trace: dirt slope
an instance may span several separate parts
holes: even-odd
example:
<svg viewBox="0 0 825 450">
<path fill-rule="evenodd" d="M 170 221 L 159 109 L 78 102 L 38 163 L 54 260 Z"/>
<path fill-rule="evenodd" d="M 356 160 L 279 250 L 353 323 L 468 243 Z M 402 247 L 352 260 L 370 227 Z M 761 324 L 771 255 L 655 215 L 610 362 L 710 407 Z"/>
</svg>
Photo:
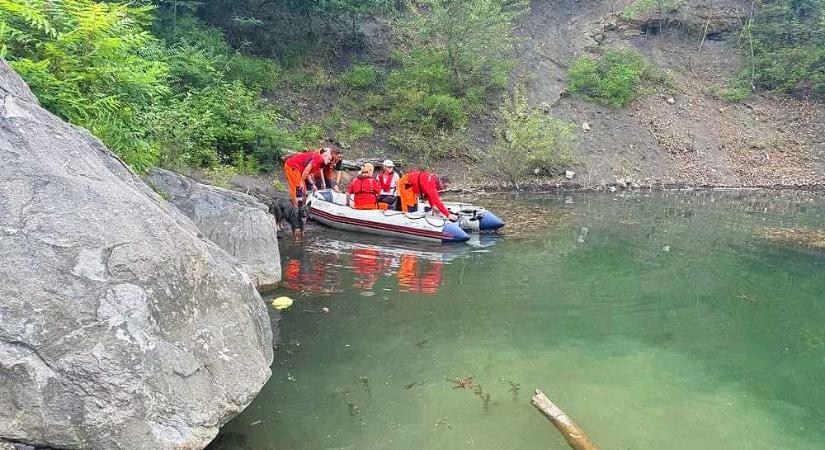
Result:
<svg viewBox="0 0 825 450">
<path fill-rule="evenodd" d="M 735 186 L 820 184 L 825 182 L 825 106 L 776 95 L 756 95 L 742 103 L 732 104 L 719 99 L 712 93 L 713 86 L 720 86 L 739 69 L 739 32 L 750 2 L 733 0 L 689 0 L 675 11 L 648 13 L 627 22 L 617 14 L 633 1 L 542 0 L 533 2 L 531 15 L 520 30 L 526 38 L 520 71 L 523 79 L 529 80 L 529 96 L 534 105 L 550 106 L 549 112 L 580 124 L 588 122 L 591 130 L 581 132 L 576 151 L 575 182 L 586 186 L 605 185 L 621 181 L 644 185 L 669 184 Z M 636 48 L 671 74 L 673 85 L 669 90 L 654 93 L 635 102 L 627 109 L 606 108 L 563 94 L 568 63 L 576 56 L 596 51 L 600 47 Z M 705 28 L 709 34 L 702 43 Z"/>
<path fill-rule="evenodd" d="M 681 6 L 661 13 L 657 10 L 640 14 L 630 20 L 622 19 L 621 12 L 635 0 L 533 0 L 530 14 L 516 30 L 523 39 L 513 83 L 526 83 L 531 105 L 578 124 L 580 131 L 575 150 L 574 179 L 537 177 L 526 184 L 538 187 L 562 184 L 590 188 L 613 185 L 758 186 L 785 185 L 825 185 L 825 106 L 776 94 L 756 94 L 742 103 L 727 103 L 713 92 L 739 71 L 742 40 L 741 31 L 751 0 L 667 0 Z M 603 48 L 635 48 L 670 74 L 672 86 L 645 96 L 624 109 L 604 107 L 565 93 L 567 71 L 572 60 L 583 54 L 595 54 Z M 354 111 L 334 89 L 316 89 L 309 92 L 283 92 L 275 101 L 299 123 L 319 122 L 333 110 Z M 436 161 L 436 170 L 450 174 L 459 185 L 498 187 L 495 171 L 481 159 Z M 480 154 L 494 144 L 497 106 L 492 103 L 487 114 L 472 120 L 466 133 Z M 347 158 L 386 156 L 404 160 L 389 148 L 387 137 L 391 130 L 376 125 L 375 135 L 347 149 Z M 389 24 L 380 20 L 363 29 L 370 37 L 370 58 L 380 65 L 386 58 Z M 580 128 L 587 121 L 590 131 Z"/>
</svg>

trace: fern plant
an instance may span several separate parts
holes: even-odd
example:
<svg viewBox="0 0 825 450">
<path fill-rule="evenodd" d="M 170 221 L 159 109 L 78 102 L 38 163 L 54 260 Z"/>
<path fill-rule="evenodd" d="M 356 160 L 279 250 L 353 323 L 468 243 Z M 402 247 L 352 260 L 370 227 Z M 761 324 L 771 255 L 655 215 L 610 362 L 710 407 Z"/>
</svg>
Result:
<svg viewBox="0 0 825 450">
<path fill-rule="evenodd" d="M 147 56 L 143 50 L 156 44 L 156 40 L 147 30 L 153 19 L 153 7 L 79 0 L 0 0 L 0 37 L 2 41 L 1 53 L 29 84 L 45 107 L 66 120 L 89 129 L 138 171 L 146 169 L 156 161 L 158 152 L 148 133 L 144 117 L 150 106 L 170 93 L 166 81 L 168 69 L 164 62 Z"/>
</svg>

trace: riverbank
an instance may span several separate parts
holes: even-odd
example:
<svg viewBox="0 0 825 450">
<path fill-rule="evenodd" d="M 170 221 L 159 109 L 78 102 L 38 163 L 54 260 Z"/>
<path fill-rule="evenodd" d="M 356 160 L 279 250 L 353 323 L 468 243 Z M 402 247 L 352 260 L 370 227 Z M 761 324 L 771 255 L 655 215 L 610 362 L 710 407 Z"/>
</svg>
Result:
<svg viewBox="0 0 825 450">
<path fill-rule="evenodd" d="M 620 179 L 610 183 L 595 185 L 583 184 L 575 180 L 569 180 L 563 177 L 549 178 L 537 178 L 515 185 L 509 183 L 488 179 L 470 181 L 449 170 L 437 170 L 437 172 L 451 177 L 455 181 L 447 190 L 447 194 L 521 193 L 584 192 L 614 192 L 626 190 L 635 191 L 678 191 L 701 190 L 774 190 L 825 191 L 825 178 L 814 183 L 804 184 L 785 184 L 766 181 L 755 184 L 728 184 L 676 183 L 641 184 L 631 179 Z M 285 183 L 282 173 L 274 172 L 255 176 L 237 175 L 227 182 L 229 188 L 264 199 L 287 195 L 282 189 Z M 189 175 L 206 183 L 211 181 L 196 172 Z"/>
</svg>

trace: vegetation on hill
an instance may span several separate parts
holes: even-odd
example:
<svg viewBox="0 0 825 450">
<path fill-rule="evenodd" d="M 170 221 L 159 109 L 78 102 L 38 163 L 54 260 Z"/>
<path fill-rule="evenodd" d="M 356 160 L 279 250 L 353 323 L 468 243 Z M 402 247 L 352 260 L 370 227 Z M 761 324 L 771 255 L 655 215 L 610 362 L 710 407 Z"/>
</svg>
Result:
<svg viewBox="0 0 825 450">
<path fill-rule="evenodd" d="M 636 51 L 628 50 L 608 50 L 597 58 L 586 56 L 580 57 L 573 61 L 568 74 L 568 87 L 571 92 L 578 93 L 586 98 L 609 106 L 620 107 L 625 107 L 634 99 L 642 95 L 654 86 L 664 84 L 667 80 L 664 74 Z"/>
<path fill-rule="evenodd" d="M 530 108 L 522 88 L 518 88 L 506 99 L 500 110 L 502 120 L 496 131 L 498 135 L 498 143 L 490 152 L 496 170 L 515 186 L 526 177 L 525 167 L 548 173 L 558 171 L 573 162 L 572 145 L 575 139 L 575 124 L 550 116 L 536 109 Z"/>
<path fill-rule="evenodd" d="M 743 33 L 747 40 L 744 50 L 750 65 L 744 76 L 750 78 L 754 86 L 772 90 L 777 90 L 825 100 L 825 0 L 775 0 L 761 2 L 746 25 Z"/>
<path fill-rule="evenodd" d="M 536 168 L 552 172 L 567 164 L 573 131 L 563 122 L 529 108 L 521 93 L 510 88 L 514 49 L 519 44 L 512 30 L 529 8 L 529 0 L 299 0 L 264 2 L 253 0 L 149 0 L 127 1 L 59 0 L 0 0 L 0 54 L 26 79 L 45 106 L 68 121 L 88 128 L 138 171 L 158 164 L 174 168 L 203 168 L 223 179 L 235 171 L 252 172 L 274 168 L 285 150 L 312 146 L 325 137 L 350 143 L 364 141 L 379 133 L 392 149 L 421 164 L 440 157 L 486 158 L 496 167 L 504 160 L 522 173 L 507 176 L 514 180 Z M 741 41 L 746 52 L 747 71 L 723 96 L 735 101 L 748 93 L 753 86 L 825 99 L 825 0 L 768 0 L 755 3 L 754 13 L 744 28 Z M 636 51 L 610 50 L 597 57 L 575 58 L 569 72 L 568 89 L 594 101 L 621 108 L 666 79 Z M 493 120 L 497 141 L 483 154 L 470 146 L 468 127 L 480 115 Z M 335 105 L 317 114 L 303 114 L 306 102 L 282 100 L 334 93 Z M 637 0 L 622 14 L 635 15 L 653 8 L 676 8 L 682 1 Z M 379 49 L 369 46 L 375 34 L 381 35 Z"/>
</svg>

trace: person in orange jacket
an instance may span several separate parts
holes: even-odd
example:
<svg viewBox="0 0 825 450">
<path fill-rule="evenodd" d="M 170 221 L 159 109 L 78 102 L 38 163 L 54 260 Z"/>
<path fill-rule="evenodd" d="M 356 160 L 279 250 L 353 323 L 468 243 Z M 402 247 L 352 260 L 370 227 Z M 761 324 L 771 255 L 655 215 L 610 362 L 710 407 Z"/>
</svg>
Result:
<svg viewBox="0 0 825 450">
<path fill-rule="evenodd" d="M 401 177 L 398 183 L 398 194 L 401 204 L 401 210 L 408 213 L 417 203 L 418 197 L 424 197 L 430 204 L 434 208 L 440 212 L 451 221 L 457 221 L 458 217 L 450 212 L 441 201 L 439 194 L 439 190 L 445 189 L 448 180 L 439 178 L 438 176 L 421 170 L 417 170 L 408 173 Z"/>
<path fill-rule="evenodd" d="M 350 184 L 347 190 L 347 204 L 356 209 L 387 209 L 387 204 L 379 202 L 379 195 L 380 189 L 377 181 L 373 178 L 374 166 L 370 163 L 365 163 L 362 167 L 358 175 Z"/>
<path fill-rule="evenodd" d="M 301 192 L 305 193 L 309 190 L 315 190 L 316 188 L 314 183 L 310 176 L 313 171 L 322 167 L 330 162 L 332 157 L 330 151 L 325 151 L 322 153 L 312 151 L 308 152 L 298 153 L 288 157 L 284 164 L 284 171 L 289 187 L 289 192 L 293 206 L 297 207 L 299 194 Z M 303 197 L 303 194 L 299 196 Z"/>
</svg>

